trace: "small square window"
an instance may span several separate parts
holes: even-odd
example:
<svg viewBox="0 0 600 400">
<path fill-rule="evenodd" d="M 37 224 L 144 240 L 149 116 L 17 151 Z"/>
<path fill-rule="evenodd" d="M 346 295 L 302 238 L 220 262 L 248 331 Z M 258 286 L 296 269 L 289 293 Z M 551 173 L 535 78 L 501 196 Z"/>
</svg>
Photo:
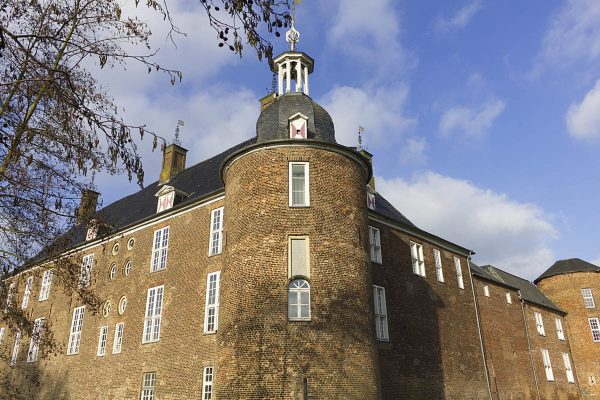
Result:
<svg viewBox="0 0 600 400">
<path fill-rule="evenodd" d="M 510 292 L 506 292 L 505 295 L 507 305 L 508 304 L 512 304 L 512 297 Z"/>
</svg>

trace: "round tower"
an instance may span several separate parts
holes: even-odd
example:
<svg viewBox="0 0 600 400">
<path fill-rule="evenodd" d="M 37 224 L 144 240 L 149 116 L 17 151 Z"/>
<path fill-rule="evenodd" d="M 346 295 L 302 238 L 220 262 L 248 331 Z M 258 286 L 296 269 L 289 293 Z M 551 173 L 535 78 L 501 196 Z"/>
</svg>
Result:
<svg viewBox="0 0 600 400">
<path fill-rule="evenodd" d="M 221 172 L 225 185 L 225 235 L 224 266 L 221 272 L 217 373 L 215 393 L 218 399 L 376 399 L 380 397 L 377 382 L 377 355 L 374 339 L 371 268 L 368 256 L 368 229 L 366 199 L 366 185 L 371 175 L 370 163 L 355 150 L 336 143 L 333 123 L 328 113 L 307 95 L 309 74 L 312 70 L 313 59 L 292 49 L 275 59 L 274 70 L 278 73 L 280 90 L 262 111 L 258 120 L 256 142 L 229 156 L 222 165 Z M 288 36 L 295 45 L 297 31 Z"/>
</svg>

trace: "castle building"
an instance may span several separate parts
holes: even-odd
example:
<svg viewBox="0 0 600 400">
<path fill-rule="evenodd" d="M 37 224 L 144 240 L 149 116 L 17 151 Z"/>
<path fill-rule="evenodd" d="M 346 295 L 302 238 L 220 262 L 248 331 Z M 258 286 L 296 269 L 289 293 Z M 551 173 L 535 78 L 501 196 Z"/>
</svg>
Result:
<svg viewBox="0 0 600 400">
<path fill-rule="evenodd" d="M 279 79 L 276 92 L 261 99 L 255 137 L 194 166 L 186 167 L 186 150 L 175 143 L 165 148 L 159 181 L 96 212 L 97 192 L 85 192 L 79 212 L 81 223 L 60 239 L 69 245 L 62 254 L 39 258 L 7 279 L 5 314 L 18 307 L 35 321 L 34 332 L 49 325 L 59 347 L 50 353 L 35 339 L 0 321 L 0 351 L 6 361 L 0 367 L 3 382 L 0 398 L 53 399 L 222 399 L 566 399 L 595 398 L 599 334 L 596 309 L 579 307 L 581 292 L 588 306 L 592 291 L 600 291 L 597 284 L 578 292 L 596 270 L 553 267 L 538 279 L 539 287 L 491 266 L 479 267 L 470 262 L 472 251 L 419 228 L 377 193 L 372 176 L 372 156 L 366 151 L 337 144 L 332 117 L 309 96 L 309 79 L 315 60 L 294 48 L 300 34 L 293 27 L 287 35 L 292 47 L 274 59 L 273 70 Z M 63 290 L 66 281 L 73 278 L 104 301 L 97 312 L 74 291 Z M 66 256 L 78 259 L 77 271 L 62 271 L 56 264 Z"/>
</svg>

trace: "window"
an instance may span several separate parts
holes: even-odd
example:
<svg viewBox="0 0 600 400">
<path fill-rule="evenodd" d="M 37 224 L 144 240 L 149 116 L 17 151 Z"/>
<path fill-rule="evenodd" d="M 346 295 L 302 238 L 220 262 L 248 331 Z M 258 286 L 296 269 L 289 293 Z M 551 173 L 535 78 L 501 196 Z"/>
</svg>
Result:
<svg viewBox="0 0 600 400">
<path fill-rule="evenodd" d="M 508 304 L 512 304 L 512 297 L 510 292 L 505 292 L 506 303 Z"/>
<path fill-rule="evenodd" d="M 43 301 L 48 299 L 50 291 L 52 279 L 52 274 L 53 274 L 52 270 L 47 270 L 43 274 L 39 297 L 39 301 Z"/>
<path fill-rule="evenodd" d="M 389 340 L 386 302 L 385 293 L 385 288 L 375 285 L 374 286 L 374 302 L 375 316 L 376 338 L 378 340 L 385 341 Z"/>
<path fill-rule="evenodd" d="M 222 207 L 212 210 L 211 215 L 210 241 L 209 250 L 209 255 L 221 254 L 222 250 L 223 224 L 224 213 L 224 209 L 225 208 Z"/>
<path fill-rule="evenodd" d="M 13 348 L 11 355 L 10 365 L 13 366 L 15 365 L 17 360 L 19 348 L 19 343 L 21 335 L 21 331 L 17 331 L 16 333 L 15 340 Z"/>
<path fill-rule="evenodd" d="M 109 277 L 110 280 L 114 280 L 116 278 L 117 272 L 117 265 L 114 263 L 113 263 L 110 268 Z"/>
<path fill-rule="evenodd" d="M 27 357 L 27 362 L 34 362 L 38 360 L 39 346 L 40 338 L 42 334 L 42 329 L 44 322 L 44 318 L 37 318 L 34 322 L 34 326 L 31 337 L 30 344 Z"/>
<path fill-rule="evenodd" d="M 67 350 L 67 355 L 77 354 L 79 350 L 81 335 L 83 324 L 85 306 L 81 306 L 74 309 L 73 313 L 73 317 L 71 326 L 69 340 Z"/>
<path fill-rule="evenodd" d="M 15 288 L 15 283 L 11 283 L 9 286 L 7 294 L 5 306 L 4 311 L 4 313 L 7 313 L 10 307 L 12 302 L 12 298 L 14 294 Z"/>
<path fill-rule="evenodd" d="M 208 366 L 204 368 L 203 373 L 202 396 L 202 400 L 213 400 L 212 392 L 213 394 L 214 366 Z"/>
<path fill-rule="evenodd" d="M 484 285 L 483 288 L 483 293 L 485 297 L 490 297 L 489 285 L 488 287 L 488 285 Z"/>
<path fill-rule="evenodd" d="M 454 257 L 454 263 L 456 271 L 458 287 L 461 289 L 464 289 L 464 284 L 460 259 L 458 257 Z"/>
<path fill-rule="evenodd" d="M 124 266 L 124 275 L 127 276 L 130 274 L 132 267 L 131 259 L 127 259 Z"/>
<path fill-rule="evenodd" d="M 310 277 L 309 256 L 309 239 L 305 236 L 289 236 L 288 250 L 289 278 L 299 276 L 306 277 Z"/>
<path fill-rule="evenodd" d="M 122 296 L 119 301 L 118 306 L 118 311 L 119 315 L 123 315 L 126 309 L 127 305 L 127 298 L 126 296 Z"/>
<path fill-rule="evenodd" d="M 565 340 L 564 331 L 562 325 L 562 320 L 559 318 L 555 318 L 555 322 L 557 335 L 560 341 L 561 340 Z"/>
<path fill-rule="evenodd" d="M 595 308 L 595 303 L 592 292 L 592 289 L 588 288 L 583 288 L 581 290 L 583 298 L 584 304 L 586 308 Z"/>
<path fill-rule="evenodd" d="M 291 162 L 289 165 L 289 207 L 301 207 L 310 205 L 309 186 L 309 164 L 306 162 Z"/>
<path fill-rule="evenodd" d="M 135 239 L 136 238 L 132 237 L 127 241 L 127 248 L 128 250 L 132 250 L 134 247 L 135 243 Z"/>
<path fill-rule="evenodd" d="M 155 400 L 155 392 L 156 372 L 151 372 L 143 374 L 142 385 L 141 395 L 140 400 Z"/>
<path fill-rule="evenodd" d="M 547 380 L 550 381 L 554 381 L 553 371 L 552 368 L 549 353 L 547 349 L 543 349 L 541 350 L 543 362 Z"/>
<path fill-rule="evenodd" d="M 169 227 L 165 227 L 155 231 L 154 236 L 153 251 L 151 267 L 151 272 L 154 272 L 166 269 L 168 248 L 169 234 Z"/>
<path fill-rule="evenodd" d="M 22 301 L 21 308 L 25 310 L 28 306 L 29 300 L 31 294 L 33 283 L 33 278 L 32 276 L 27 278 Z"/>
<path fill-rule="evenodd" d="M 412 260 L 413 272 L 415 274 L 424 277 L 426 276 L 425 269 L 423 251 L 422 245 L 411 241 L 410 243 Z"/>
<path fill-rule="evenodd" d="M 438 282 L 444 283 L 444 277 L 443 270 L 442 266 L 441 253 L 438 249 L 434 249 L 433 252 L 435 264 L 436 272 L 436 274 Z"/>
<path fill-rule="evenodd" d="M 569 383 L 575 383 L 574 376 L 570 360 L 569 355 L 568 353 L 562 353 L 567 379 Z"/>
<path fill-rule="evenodd" d="M 97 356 L 104 356 L 106 351 L 107 338 L 108 334 L 108 326 L 102 326 L 100 329 L 98 344 L 97 352 Z"/>
<path fill-rule="evenodd" d="M 79 285 L 81 287 L 86 287 L 90 284 L 92 268 L 93 264 L 94 254 L 90 254 L 83 257 L 80 276 Z"/>
<path fill-rule="evenodd" d="M 117 354 L 121 352 L 123 338 L 124 332 L 124 323 L 122 322 L 117 324 L 116 324 L 113 344 L 113 348 L 112 352 L 113 354 Z"/>
<path fill-rule="evenodd" d="M 305 279 L 295 279 L 290 282 L 288 289 L 288 316 L 289 320 L 295 321 L 310 320 L 310 285 Z"/>
<path fill-rule="evenodd" d="M 595 342 L 600 342 L 600 326 L 598 318 L 588 318 L 593 340 Z"/>
<path fill-rule="evenodd" d="M 382 262 L 381 242 L 380 239 L 380 230 L 377 228 L 369 226 L 369 235 L 370 253 L 371 261 L 381 264 Z"/>
<path fill-rule="evenodd" d="M 1 328 L 0 329 L 0 344 L 2 344 L 4 336 L 5 330 L 5 328 L 3 327 Z"/>
<path fill-rule="evenodd" d="M 104 318 L 107 318 L 110 314 L 111 308 L 111 304 L 110 300 L 106 300 L 103 306 L 102 311 Z"/>
<path fill-rule="evenodd" d="M 542 315 L 538 312 L 534 312 L 535 321 L 536 323 L 536 327 L 537 331 L 540 335 L 545 336 L 545 332 Z"/>
<path fill-rule="evenodd" d="M 160 329 L 163 297 L 164 285 L 162 286 L 155 287 L 148 290 L 147 299 L 144 330 L 143 343 L 147 343 L 159 341 L 160 337 Z"/>
<path fill-rule="evenodd" d="M 219 291 L 220 289 L 220 271 L 208 274 L 207 279 L 207 284 L 205 306 L 204 333 L 215 333 L 218 328 Z"/>
</svg>

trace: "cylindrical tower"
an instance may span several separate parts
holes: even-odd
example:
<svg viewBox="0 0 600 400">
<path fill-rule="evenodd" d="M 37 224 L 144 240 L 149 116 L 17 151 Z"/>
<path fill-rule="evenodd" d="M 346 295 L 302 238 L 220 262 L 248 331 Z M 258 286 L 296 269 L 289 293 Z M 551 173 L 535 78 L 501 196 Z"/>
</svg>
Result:
<svg viewBox="0 0 600 400">
<path fill-rule="evenodd" d="M 371 174 L 369 162 L 355 150 L 336 144 L 332 120 L 328 113 L 300 90 L 280 95 L 262 111 L 258 121 L 256 143 L 233 154 L 223 163 L 221 172 L 225 185 L 225 234 L 224 265 L 221 274 L 217 369 L 215 391 L 218 399 L 379 399 L 377 357 L 374 339 L 371 266 L 368 256 L 368 229 L 366 199 L 366 185 Z"/>
</svg>

